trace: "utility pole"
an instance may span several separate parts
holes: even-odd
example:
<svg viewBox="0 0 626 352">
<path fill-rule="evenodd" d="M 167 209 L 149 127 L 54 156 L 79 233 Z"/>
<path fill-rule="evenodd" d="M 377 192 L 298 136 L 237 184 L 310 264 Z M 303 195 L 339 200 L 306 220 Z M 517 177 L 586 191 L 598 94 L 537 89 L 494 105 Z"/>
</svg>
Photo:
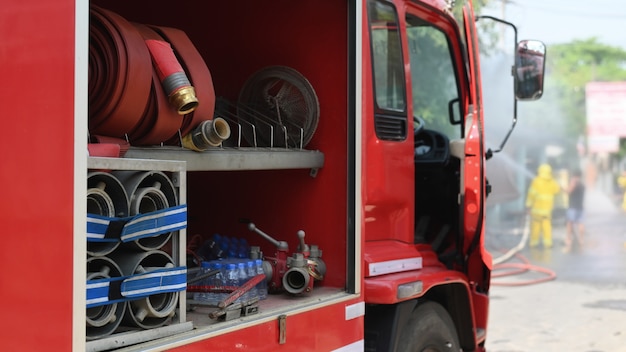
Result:
<svg viewBox="0 0 626 352">
<path fill-rule="evenodd" d="M 499 46 L 503 51 L 507 51 L 508 49 L 506 45 L 505 36 L 506 38 L 506 28 L 504 24 L 500 24 Z M 506 20 L 506 5 L 510 3 L 514 3 L 514 1 L 510 0 L 500 0 L 501 4 L 501 18 L 502 20 Z"/>
</svg>

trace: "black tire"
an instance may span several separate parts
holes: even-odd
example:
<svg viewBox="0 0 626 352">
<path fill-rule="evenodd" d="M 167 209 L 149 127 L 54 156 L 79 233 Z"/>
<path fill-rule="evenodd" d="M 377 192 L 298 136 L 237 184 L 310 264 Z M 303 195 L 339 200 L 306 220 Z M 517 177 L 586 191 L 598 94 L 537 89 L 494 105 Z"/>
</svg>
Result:
<svg viewBox="0 0 626 352">
<path fill-rule="evenodd" d="M 403 328 L 399 338 L 397 351 L 402 352 L 457 352 L 461 350 L 456 328 L 450 316 L 442 306 L 434 302 L 425 302 L 417 306 L 414 310 L 406 324 Z"/>
</svg>

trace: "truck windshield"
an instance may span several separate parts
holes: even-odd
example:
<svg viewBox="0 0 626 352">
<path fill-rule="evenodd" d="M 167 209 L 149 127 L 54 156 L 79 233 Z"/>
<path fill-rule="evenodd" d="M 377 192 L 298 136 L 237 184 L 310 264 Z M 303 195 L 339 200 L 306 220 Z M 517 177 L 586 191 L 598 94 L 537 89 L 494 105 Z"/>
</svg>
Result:
<svg viewBox="0 0 626 352">
<path fill-rule="evenodd" d="M 412 88 L 413 96 L 414 115 L 423 118 L 426 128 L 436 130 L 446 135 L 451 139 L 460 138 L 461 128 L 452 124 L 451 121 L 461 121 L 461 105 L 458 100 L 460 95 L 457 78 L 455 74 L 452 52 L 449 47 L 449 42 L 444 32 L 430 24 L 414 16 L 407 16 L 407 33 L 409 50 Z M 449 111 L 450 104 L 453 108 Z"/>
</svg>

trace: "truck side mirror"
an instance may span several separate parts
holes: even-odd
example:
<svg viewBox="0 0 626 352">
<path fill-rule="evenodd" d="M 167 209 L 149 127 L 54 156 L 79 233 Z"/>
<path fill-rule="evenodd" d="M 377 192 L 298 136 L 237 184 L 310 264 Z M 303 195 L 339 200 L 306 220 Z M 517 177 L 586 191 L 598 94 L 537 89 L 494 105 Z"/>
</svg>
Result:
<svg viewBox="0 0 626 352">
<path fill-rule="evenodd" d="M 543 90 L 545 70 L 545 63 L 546 47 L 541 41 L 535 40 L 522 40 L 517 45 L 517 49 L 515 53 L 515 65 L 514 69 L 515 85 L 515 95 L 517 100 L 524 101 L 530 101 L 539 99 L 543 95 Z"/>
</svg>

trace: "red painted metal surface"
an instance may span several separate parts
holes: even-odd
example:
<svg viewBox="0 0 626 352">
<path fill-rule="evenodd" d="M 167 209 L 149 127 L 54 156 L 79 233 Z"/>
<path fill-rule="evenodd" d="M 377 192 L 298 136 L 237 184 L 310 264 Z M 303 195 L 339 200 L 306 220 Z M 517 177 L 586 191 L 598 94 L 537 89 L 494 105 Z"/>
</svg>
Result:
<svg viewBox="0 0 626 352">
<path fill-rule="evenodd" d="M 465 179 L 466 191 L 466 199 L 464 212 L 466 237 L 466 244 L 476 236 L 480 236 L 476 247 L 472 249 L 466 264 L 467 275 L 472 285 L 472 301 L 475 305 L 474 320 L 477 327 L 486 328 L 488 324 L 488 316 L 489 302 L 487 294 L 490 286 L 490 272 L 492 268 L 492 259 L 491 255 L 484 246 L 485 204 L 486 195 L 485 190 L 486 175 L 485 170 L 484 139 L 484 123 L 482 105 L 482 88 L 480 68 L 479 45 L 476 30 L 473 10 L 471 4 L 466 5 L 464 14 L 466 30 L 471 36 L 468 40 L 469 65 L 472 82 L 471 88 L 474 99 L 473 103 L 475 120 L 470 132 L 471 137 L 466 146 L 466 154 L 471 153 L 473 157 L 466 159 L 466 169 L 467 174 Z"/>
<path fill-rule="evenodd" d="M 365 299 L 368 303 L 385 304 L 393 304 L 406 299 L 399 300 L 396 295 L 398 286 L 402 284 L 417 281 L 421 281 L 423 285 L 422 293 L 411 298 L 421 297 L 430 289 L 435 286 L 453 284 L 462 284 L 469 291 L 467 278 L 461 273 L 457 271 L 447 270 L 445 268 L 430 267 L 419 270 L 396 273 L 383 276 L 365 279 Z"/>
<path fill-rule="evenodd" d="M 362 209 L 364 218 L 363 229 L 363 234 L 366 241 L 371 241 L 385 239 L 393 239 L 407 243 L 412 242 L 414 221 L 414 193 L 413 138 L 409 132 L 406 141 L 400 142 L 381 141 L 376 135 L 374 127 L 374 104 L 372 100 L 374 96 L 371 68 L 371 52 L 368 45 L 364 45 L 362 57 L 363 61 L 363 95 L 362 99 L 363 119 L 363 140 L 362 144 L 363 152 L 362 196 L 363 200 Z M 370 39 L 366 15 L 364 15 L 363 39 L 364 43 L 369 43 Z M 412 110 L 412 101 L 407 99 L 407 116 Z M 410 94 L 410 84 L 405 84 L 407 88 L 407 93 Z M 408 62 L 406 50 L 404 54 L 404 62 Z M 403 18 L 400 12 L 399 18 Z"/>
<path fill-rule="evenodd" d="M 363 339 L 363 315 L 349 320 L 345 319 L 345 307 L 358 302 L 353 300 L 332 305 L 302 313 L 286 316 L 285 343 L 279 344 L 279 325 L 278 320 L 269 321 L 255 326 L 235 331 L 228 334 L 213 337 L 209 339 L 181 347 L 172 349 L 172 351 L 203 352 L 208 350 L 215 351 L 235 351 L 239 350 L 259 352 L 290 351 L 314 352 L 321 351 L 331 351 Z"/>
<path fill-rule="evenodd" d="M 439 260 L 429 245 L 411 245 L 386 241 L 367 242 L 364 249 L 365 273 L 364 291 L 365 301 L 369 303 L 384 304 L 393 304 L 410 298 L 397 299 L 397 289 L 399 285 L 417 281 L 422 281 L 422 292 L 411 298 L 422 296 L 432 287 L 444 284 L 461 284 L 467 288 L 469 298 L 469 285 L 467 277 L 460 272 L 447 269 Z M 417 257 L 422 260 L 422 269 L 377 276 L 367 277 L 367 265 L 372 262 L 380 262 L 402 258 Z"/>
<path fill-rule="evenodd" d="M 368 267 L 370 264 L 407 258 L 421 258 L 422 254 L 416 250 L 416 248 L 413 244 L 390 240 L 385 241 L 370 241 L 365 243 L 363 254 L 365 268 L 364 269 L 364 273 L 365 277 L 370 276 Z"/>
<path fill-rule="evenodd" d="M 3 351 L 33 351 L 45 349 L 56 351 L 70 351 L 72 339 L 73 269 L 74 123 L 74 70 L 75 64 L 74 23 L 74 1 L 62 0 L 49 4 L 34 0 L 3 0 L 0 16 L 0 47 L 3 83 L 0 111 L 5 127 L 0 147 L 4 151 L 0 171 L 0 183 L 4 185 L 0 205 L 0 221 L 4 235 L 0 252 L 0 309 L 4 318 L 0 323 Z M 53 176 L 46 175 L 41 170 L 55 170 Z M 51 323 L 38 325 L 35 321 Z"/>
</svg>

